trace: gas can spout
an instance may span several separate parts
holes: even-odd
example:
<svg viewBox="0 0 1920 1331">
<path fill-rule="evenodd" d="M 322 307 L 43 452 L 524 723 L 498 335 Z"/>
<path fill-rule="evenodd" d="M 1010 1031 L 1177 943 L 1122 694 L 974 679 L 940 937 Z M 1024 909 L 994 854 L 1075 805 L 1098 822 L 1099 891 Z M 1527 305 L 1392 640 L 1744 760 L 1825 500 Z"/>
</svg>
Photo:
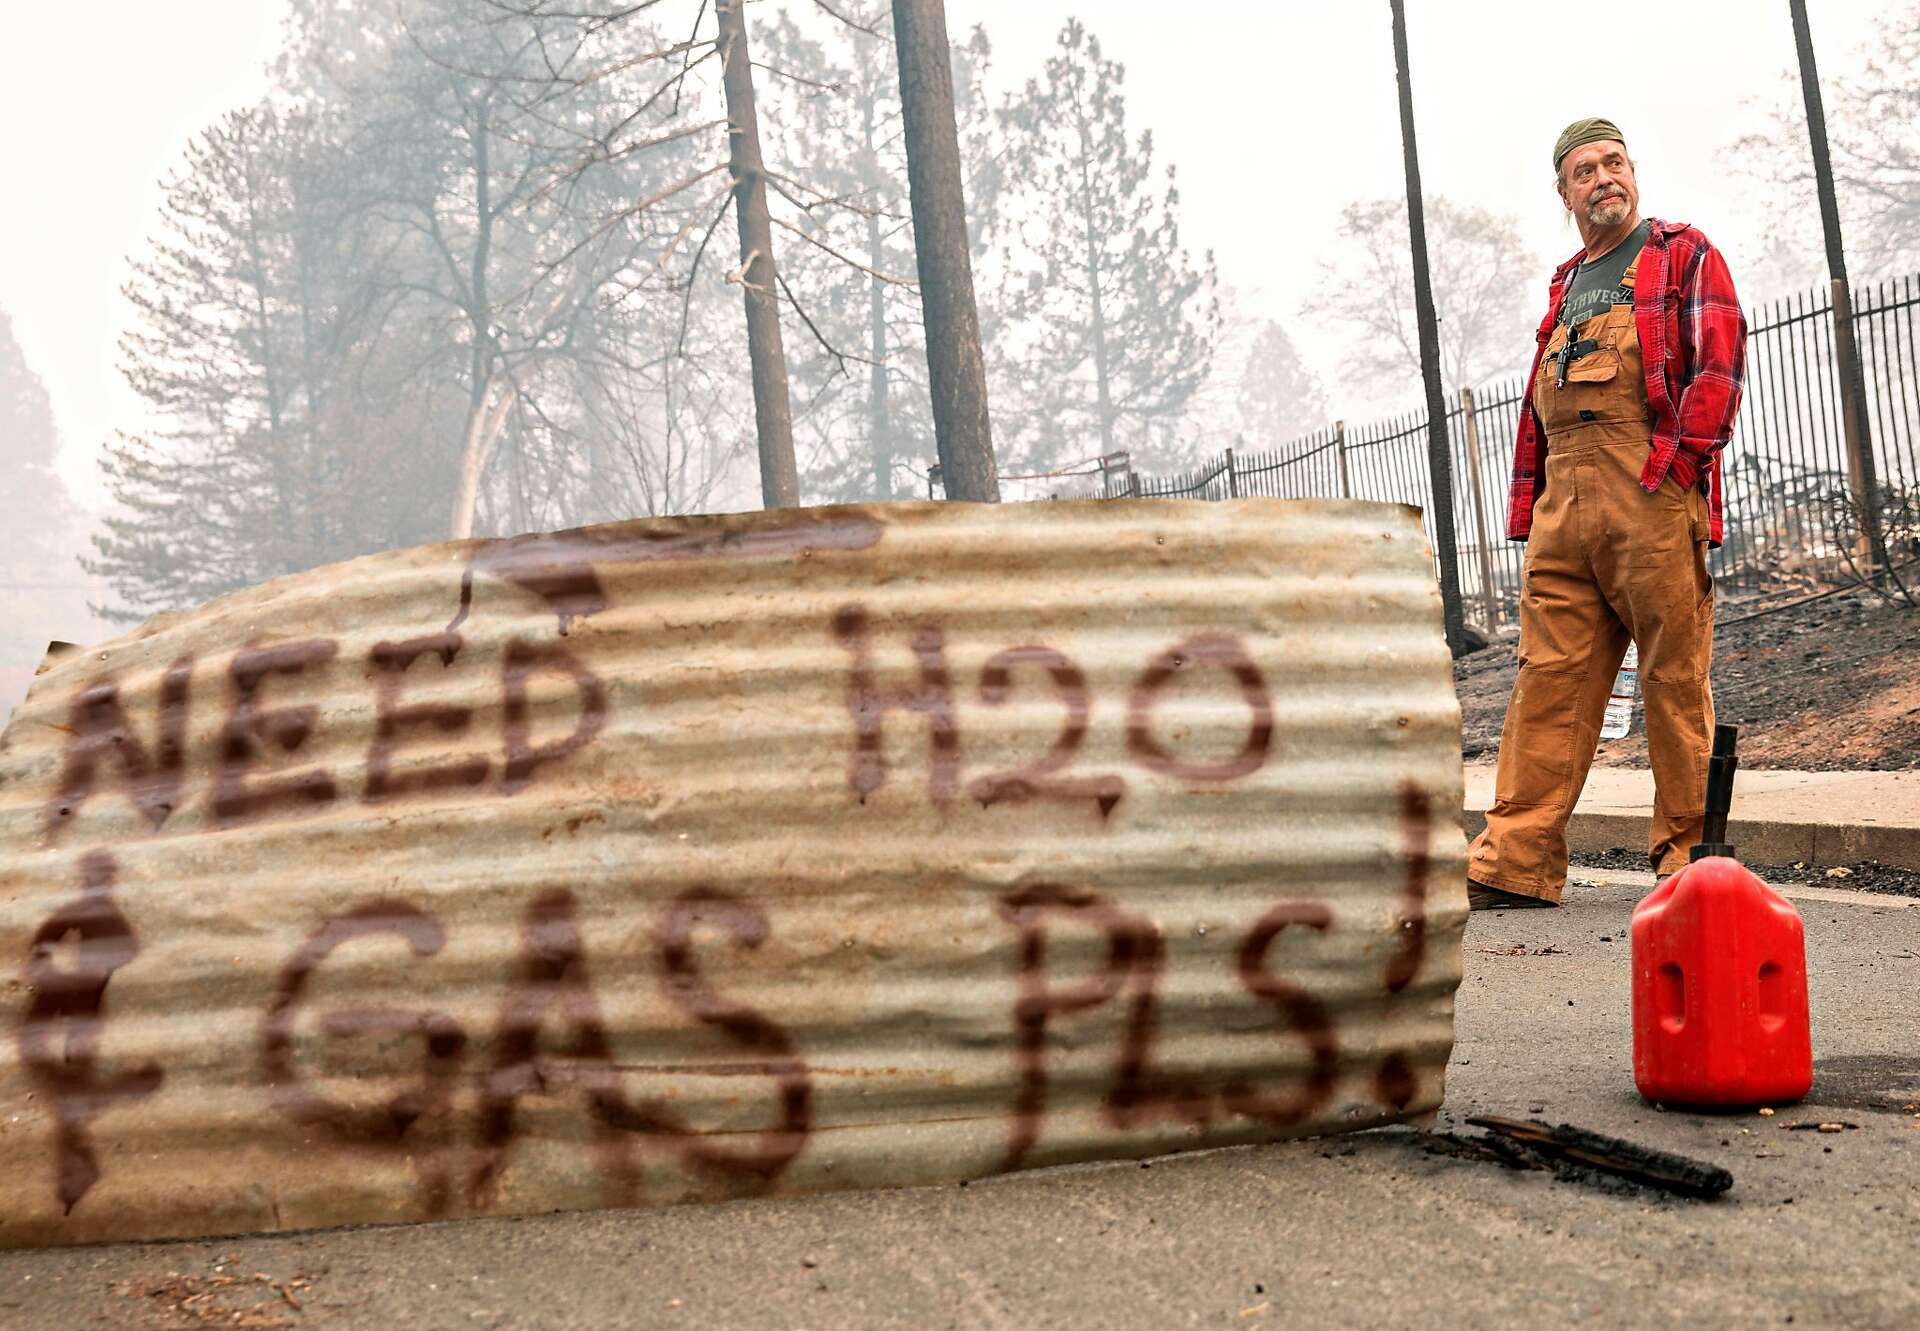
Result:
<svg viewBox="0 0 1920 1331">
<path fill-rule="evenodd" d="M 1714 745 L 1709 765 L 1702 839 L 1690 852 L 1690 862 L 1713 856 L 1735 858 L 1735 848 L 1725 842 L 1735 774 L 1738 764 L 1736 753 L 1738 730 L 1736 726 L 1720 724 L 1715 727 Z"/>
</svg>

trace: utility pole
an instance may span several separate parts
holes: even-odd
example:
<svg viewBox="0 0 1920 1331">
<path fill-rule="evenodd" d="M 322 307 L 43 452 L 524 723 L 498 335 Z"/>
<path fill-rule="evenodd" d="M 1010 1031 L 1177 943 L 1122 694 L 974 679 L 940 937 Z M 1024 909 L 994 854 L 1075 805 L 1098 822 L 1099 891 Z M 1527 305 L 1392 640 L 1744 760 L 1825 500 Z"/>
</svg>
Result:
<svg viewBox="0 0 1920 1331">
<path fill-rule="evenodd" d="M 992 447 L 983 357 L 971 266 L 944 0 L 892 0 L 916 252 L 926 338 L 931 396 L 940 466 L 948 499 L 999 502 L 997 467 Z"/>
<path fill-rule="evenodd" d="M 1841 383 L 1843 428 L 1848 447 L 1853 496 L 1867 550 L 1870 579 L 1877 584 L 1889 566 L 1878 508 L 1878 486 L 1862 368 L 1859 359 L 1822 100 L 1805 0 L 1789 0 L 1829 267 L 1835 352 Z"/>
<path fill-rule="evenodd" d="M 1412 101 L 1403 0 L 1390 0 L 1398 85 L 1420 357 L 1429 419 L 1429 466 L 1435 538 L 1447 645 L 1456 658 L 1465 648 L 1464 619 L 1458 565 L 1450 457 L 1437 345 L 1436 316 L 1432 299 L 1424 229 L 1424 219 Z"/>
</svg>

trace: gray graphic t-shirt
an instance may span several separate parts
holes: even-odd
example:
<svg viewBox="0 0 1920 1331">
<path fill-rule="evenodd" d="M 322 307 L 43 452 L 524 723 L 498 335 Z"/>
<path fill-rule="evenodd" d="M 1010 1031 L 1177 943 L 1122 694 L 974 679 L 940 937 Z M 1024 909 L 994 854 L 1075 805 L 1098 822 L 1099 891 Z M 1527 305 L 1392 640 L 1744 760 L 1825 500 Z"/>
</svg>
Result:
<svg viewBox="0 0 1920 1331">
<path fill-rule="evenodd" d="M 1631 303 L 1631 292 L 1620 284 L 1626 270 L 1641 250 L 1650 232 L 1650 221 L 1642 220 L 1636 229 L 1615 248 L 1596 260 L 1582 263 L 1569 280 L 1560 320 L 1576 331 L 1585 319 L 1607 312 L 1612 305 Z"/>
</svg>

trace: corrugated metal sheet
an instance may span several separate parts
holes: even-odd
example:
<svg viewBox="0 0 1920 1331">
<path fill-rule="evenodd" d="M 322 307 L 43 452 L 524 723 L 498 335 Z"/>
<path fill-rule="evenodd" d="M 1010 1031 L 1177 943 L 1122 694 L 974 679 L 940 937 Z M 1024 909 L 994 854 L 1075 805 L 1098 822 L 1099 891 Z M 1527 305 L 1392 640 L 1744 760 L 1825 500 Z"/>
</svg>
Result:
<svg viewBox="0 0 1920 1331">
<path fill-rule="evenodd" d="M 1244 502 L 864 507 L 622 524 L 557 535 L 406 550 L 279 580 L 48 662 L 0 743 L 0 1245 L 198 1234 L 955 1180 L 1025 1166 L 1344 1130 L 1429 1112 L 1441 1099 L 1465 914 L 1458 714 L 1428 551 L 1411 508 L 1254 500 Z"/>
</svg>

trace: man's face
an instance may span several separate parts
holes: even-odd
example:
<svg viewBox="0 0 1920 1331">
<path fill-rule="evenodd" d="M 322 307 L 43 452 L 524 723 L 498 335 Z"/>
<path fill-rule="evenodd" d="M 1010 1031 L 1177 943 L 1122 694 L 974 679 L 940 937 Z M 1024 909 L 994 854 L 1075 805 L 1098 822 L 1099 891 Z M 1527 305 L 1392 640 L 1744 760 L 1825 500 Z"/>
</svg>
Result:
<svg viewBox="0 0 1920 1331">
<path fill-rule="evenodd" d="M 1619 140 L 1603 140 L 1572 149 L 1562 161 L 1559 192 L 1563 202 L 1576 217 L 1588 225 L 1601 228 L 1617 226 L 1638 210 L 1638 195 L 1633 166 Z"/>
</svg>

